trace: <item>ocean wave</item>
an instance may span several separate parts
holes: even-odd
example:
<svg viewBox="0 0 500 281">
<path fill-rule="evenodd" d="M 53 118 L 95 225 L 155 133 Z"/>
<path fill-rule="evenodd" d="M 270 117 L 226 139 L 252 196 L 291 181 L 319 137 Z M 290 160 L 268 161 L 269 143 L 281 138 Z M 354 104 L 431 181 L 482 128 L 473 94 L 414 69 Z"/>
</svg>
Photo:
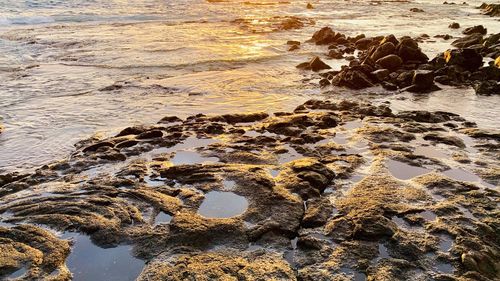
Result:
<svg viewBox="0 0 500 281">
<path fill-rule="evenodd" d="M 25 25 L 36 24 L 51 23 L 55 22 L 55 19 L 51 17 L 45 16 L 26 16 L 24 17 L 0 17 L 0 26 L 17 25 Z"/>
</svg>

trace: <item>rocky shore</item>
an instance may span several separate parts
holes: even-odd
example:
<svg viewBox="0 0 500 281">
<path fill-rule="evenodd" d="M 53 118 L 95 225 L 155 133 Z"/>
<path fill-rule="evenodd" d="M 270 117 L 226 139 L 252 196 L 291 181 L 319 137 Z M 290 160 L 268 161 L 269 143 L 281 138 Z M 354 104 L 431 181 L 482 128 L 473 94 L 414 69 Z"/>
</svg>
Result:
<svg viewBox="0 0 500 281">
<path fill-rule="evenodd" d="M 315 71 L 320 71 L 320 86 L 325 87 L 330 85 L 355 89 L 360 89 L 380 85 L 387 90 L 393 90 L 408 91 L 418 93 L 426 93 L 441 89 L 435 82 L 444 85 L 461 86 L 472 86 L 478 95 L 495 95 L 500 94 L 500 33 L 493 34 L 486 36 L 487 30 L 481 25 L 466 28 L 462 31 L 464 37 L 456 39 L 451 44 L 457 48 L 446 50 L 431 60 L 420 49 L 418 43 L 430 39 L 430 35 L 424 34 L 417 38 L 406 36 L 397 39 L 394 35 L 367 37 L 363 34 L 352 37 L 334 31 L 329 27 L 325 27 L 315 33 L 308 42 L 328 46 L 327 59 L 345 59 L 349 61 L 349 65 L 344 65 L 340 71 L 324 71 L 332 68 L 317 56 L 308 61 L 300 64 L 296 68 Z M 451 35 L 436 35 L 435 37 L 450 39 Z M 459 23 L 451 23 L 450 28 L 460 28 Z M 294 46 L 299 46 L 299 44 L 290 43 Z M 489 61 L 485 66 L 485 59 Z"/>
<path fill-rule="evenodd" d="M 417 111 L 393 112 L 388 104 L 373 105 L 349 101 L 334 102 L 310 100 L 290 112 L 239 114 L 208 116 L 200 114 L 184 119 L 168 116 L 155 125 L 128 127 L 112 138 L 82 140 L 68 159 L 42 167 L 29 174 L 12 173 L 0 175 L 0 246 L 1 250 L 0 275 L 5 278 L 22 270 L 22 280 L 69 280 L 73 273 L 66 263 L 71 259 L 73 240 L 66 238 L 74 233 L 88 235 L 95 244 L 104 248 L 132 245 L 132 255 L 147 262 L 137 278 L 143 280 L 494 280 L 499 276 L 498 216 L 500 169 L 498 162 L 499 133 L 478 129 L 474 124 L 453 113 Z"/>
</svg>

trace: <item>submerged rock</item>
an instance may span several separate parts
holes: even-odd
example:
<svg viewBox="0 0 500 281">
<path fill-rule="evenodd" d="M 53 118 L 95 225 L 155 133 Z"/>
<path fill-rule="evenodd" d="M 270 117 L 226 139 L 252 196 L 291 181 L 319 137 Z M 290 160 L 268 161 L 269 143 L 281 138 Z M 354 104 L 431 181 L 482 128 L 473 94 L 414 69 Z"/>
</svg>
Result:
<svg viewBox="0 0 500 281">
<path fill-rule="evenodd" d="M 317 57 L 313 57 L 309 62 L 305 62 L 298 65 L 297 64 L 297 68 L 307 70 L 318 71 L 326 69 L 331 69 L 331 67 L 325 63 L 318 57 L 316 56 Z"/>
</svg>

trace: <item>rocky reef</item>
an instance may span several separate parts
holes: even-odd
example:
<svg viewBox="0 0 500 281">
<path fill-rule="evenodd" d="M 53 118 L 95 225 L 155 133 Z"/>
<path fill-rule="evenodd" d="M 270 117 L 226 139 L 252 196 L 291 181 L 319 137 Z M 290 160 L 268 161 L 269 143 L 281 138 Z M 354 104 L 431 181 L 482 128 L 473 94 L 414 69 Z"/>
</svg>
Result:
<svg viewBox="0 0 500 281">
<path fill-rule="evenodd" d="M 352 37 L 334 31 L 329 27 L 325 27 L 315 33 L 308 42 L 318 45 L 328 45 L 327 59 L 349 59 L 349 65 L 342 66 L 341 70 L 325 71 L 319 74 L 322 78 L 319 83 L 323 88 L 330 85 L 355 89 L 360 89 L 380 85 L 388 90 L 397 90 L 424 93 L 441 89 L 435 82 L 445 85 L 462 86 L 472 86 L 479 95 L 491 95 L 500 93 L 500 33 L 487 35 L 487 30 L 481 25 L 465 28 L 462 32 L 465 36 L 454 40 L 452 44 L 457 49 L 451 49 L 439 54 L 431 60 L 423 53 L 418 44 L 419 41 L 427 40 L 430 36 L 424 34 L 418 38 L 413 38 L 406 36 L 397 39 L 394 35 L 367 37 L 363 34 Z M 297 68 L 308 70 L 320 71 L 332 68 L 318 57 L 314 57 L 310 62 L 299 64 Z M 460 28 L 459 23 L 452 23 L 449 28 Z M 435 35 L 439 37 L 450 39 L 450 35 Z M 489 64 L 485 66 L 484 59 L 490 60 Z"/>
<path fill-rule="evenodd" d="M 13 173 L 0 175 L 0 277 L 27 280 L 69 280 L 76 274 L 71 267 L 72 257 L 78 250 L 70 237 L 75 234 L 88 236 L 94 244 L 106 250 L 127 245 L 132 247 L 131 255 L 148 263 L 133 277 L 143 281 L 159 280 L 496 280 L 500 275 L 499 218 L 498 214 L 500 171 L 498 156 L 500 133 L 481 129 L 454 113 L 418 111 L 393 111 L 388 104 L 375 105 L 345 100 L 339 102 L 310 100 L 290 112 L 207 115 L 199 114 L 183 119 L 168 115 L 154 125 L 129 127 L 112 137 L 83 139 L 67 159 L 41 167 L 32 173 Z"/>
</svg>

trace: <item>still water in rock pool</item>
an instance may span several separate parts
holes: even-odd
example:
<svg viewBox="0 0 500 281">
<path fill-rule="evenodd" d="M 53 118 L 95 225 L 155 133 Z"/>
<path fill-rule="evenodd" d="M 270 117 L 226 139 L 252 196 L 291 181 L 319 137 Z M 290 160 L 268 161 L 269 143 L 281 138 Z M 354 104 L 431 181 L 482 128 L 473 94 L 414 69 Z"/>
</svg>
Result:
<svg viewBox="0 0 500 281">
<path fill-rule="evenodd" d="M 227 192 L 211 191 L 205 195 L 205 198 L 198 211 L 201 216 L 209 218 L 229 218 L 237 216 L 245 212 L 248 207 L 248 203 L 247 199 L 232 192 Z"/>
<path fill-rule="evenodd" d="M 74 243 L 70 254 L 66 262 L 67 266 L 73 275 L 73 281 L 99 280 L 114 281 L 128 281 L 136 280 L 145 265 L 145 262 L 132 256 L 131 250 L 132 246 L 118 246 L 114 248 L 109 248 L 105 249 L 97 246 L 92 242 L 88 236 L 72 233 L 65 233 L 62 238 L 73 240 Z"/>
</svg>

